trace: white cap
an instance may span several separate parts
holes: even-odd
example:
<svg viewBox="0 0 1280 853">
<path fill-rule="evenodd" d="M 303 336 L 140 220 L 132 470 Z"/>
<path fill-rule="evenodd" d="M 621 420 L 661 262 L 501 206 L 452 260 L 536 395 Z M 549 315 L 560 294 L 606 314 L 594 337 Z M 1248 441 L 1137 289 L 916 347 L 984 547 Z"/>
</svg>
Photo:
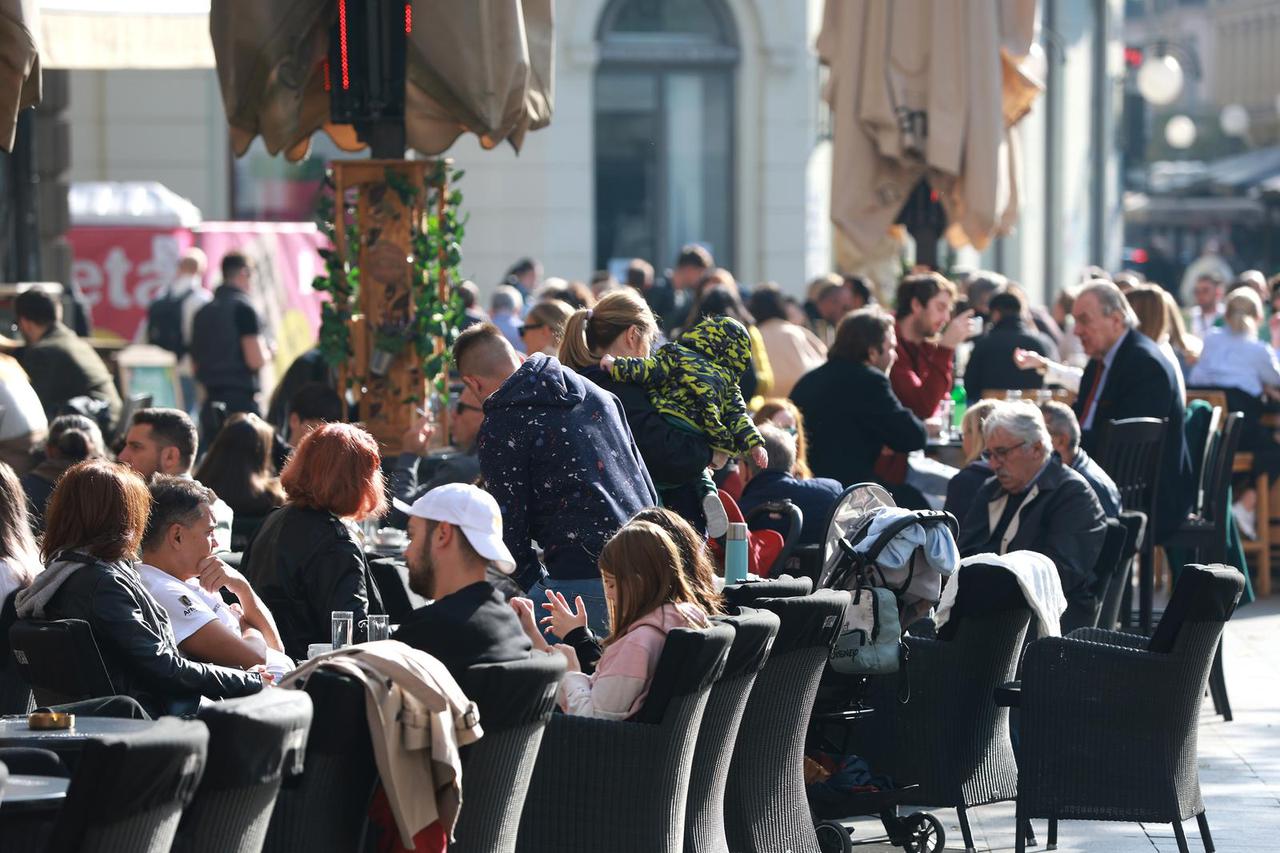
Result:
<svg viewBox="0 0 1280 853">
<path fill-rule="evenodd" d="M 473 485 L 460 483 L 454 483 L 437 487 L 418 498 L 411 506 L 398 499 L 393 500 L 394 507 L 409 516 L 450 523 L 460 529 L 476 552 L 507 575 L 515 571 L 514 559 L 503 541 L 501 513 L 495 499 L 487 492 Z"/>
</svg>

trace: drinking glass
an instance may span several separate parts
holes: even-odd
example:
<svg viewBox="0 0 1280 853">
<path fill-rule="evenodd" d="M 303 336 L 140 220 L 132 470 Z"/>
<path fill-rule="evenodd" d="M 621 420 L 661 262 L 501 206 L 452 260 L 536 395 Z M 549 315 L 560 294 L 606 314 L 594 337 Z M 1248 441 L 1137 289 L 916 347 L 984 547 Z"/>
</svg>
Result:
<svg viewBox="0 0 1280 853">
<path fill-rule="evenodd" d="M 939 415 L 941 422 L 941 427 L 939 437 L 940 441 L 944 443 L 949 442 L 951 438 L 953 416 L 954 412 L 954 402 L 948 398 L 944 398 L 939 405 Z"/>
<path fill-rule="evenodd" d="M 332 645 L 334 649 L 342 648 L 351 645 L 353 631 L 354 615 L 352 611 L 333 611 L 331 618 L 331 631 Z"/>
<path fill-rule="evenodd" d="M 375 641 L 386 640 L 390 638 L 390 630 L 389 615 L 370 615 L 368 619 L 367 632 L 368 636 L 367 638 L 369 642 Z"/>
</svg>

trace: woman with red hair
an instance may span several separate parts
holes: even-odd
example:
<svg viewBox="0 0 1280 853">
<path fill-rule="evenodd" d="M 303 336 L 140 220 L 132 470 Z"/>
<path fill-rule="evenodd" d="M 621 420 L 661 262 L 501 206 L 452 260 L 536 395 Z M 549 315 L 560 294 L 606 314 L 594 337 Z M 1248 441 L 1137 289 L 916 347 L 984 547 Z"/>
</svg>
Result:
<svg viewBox="0 0 1280 853">
<path fill-rule="evenodd" d="M 366 639 L 368 614 L 384 612 L 364 554 L 346 523 L 383 515 L 386 505 L 378 442 L 367 431 L 350 424 L 329 423 L 314 429 L 302 440 L 280 476 L 288 501 L 266 519 L 244 556 L 243 571 L 276 618 L 287 655 L 295 659 L 305 659 L 310 644 L 331 642 L 331 612 L 352 611 L 354 618 L 354 643 Z"/>
</svg>

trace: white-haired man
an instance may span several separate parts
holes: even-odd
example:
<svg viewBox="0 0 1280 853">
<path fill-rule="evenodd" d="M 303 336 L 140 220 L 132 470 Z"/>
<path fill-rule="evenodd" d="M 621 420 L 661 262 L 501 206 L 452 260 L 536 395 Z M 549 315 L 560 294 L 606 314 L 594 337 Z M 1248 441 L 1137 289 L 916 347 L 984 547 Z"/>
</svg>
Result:
<svg viewBox="0 0 1280 853">
<path fill-rule="evenodd" d="M 1191 468 L 1183 431 L 1184 402 L 1179 394 L 1177 377 L 1171 364 L 1162 356 L 1155 343 L 1137 330 L 1138 319 L 1122 293 L 1110 282 L 1092 281 L 1081 290 L 1074 304 L 1075 331 L 1090 360 L 1081 379 L 1079 395 L 1074 407 L 1082 429 L 1081 446 L 1097 459 L 1106 442 L 1110 421 L 1134 418 L 1164 418 L 1168 424 L 1161 463 L 1161 486 L 1157 498 L 1156 518 L 1150 520 L 1157 544 L 1163 543 L 1180 526 L 1191 500 Z"/>
<path fill-rule="evenodd" d="M 1048 556 L 1057 568 L 1069 609 L 1062 622 L 1073 625 L 1090 624 L 1101 598 L 1094 567 L 1105 540 L 1105 518 L 1101 504 L 1087 481 L 1055 456 L 1041 412 L 1030 402 L 998 402 L 982 425 L 986 449 L 982 453 L 995 475 L 982 485 L 962 524 L 958 545 L 962 556 L 1029 550 Z"/>
</svg>

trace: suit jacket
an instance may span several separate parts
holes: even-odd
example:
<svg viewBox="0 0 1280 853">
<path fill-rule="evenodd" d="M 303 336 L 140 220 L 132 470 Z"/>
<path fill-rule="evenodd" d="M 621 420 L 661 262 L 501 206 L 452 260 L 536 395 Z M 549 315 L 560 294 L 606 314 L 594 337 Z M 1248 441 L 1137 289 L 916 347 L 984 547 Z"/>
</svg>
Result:
<svg viewBox="0 0 1280 853">
<path fill-rule="evenodd" d="M 923 422 L 895 396 L 885 373 L 866 364 L 839 359 L 831 359 L 799 379 L 790 396 L 803 413 L 808 443 L 808 460 L 815 476 L 836 479 L 846 487 L 873 479 L 873 467 L 883 446 L 904 452 L 923 448 L 928 440 Z"/>
<path fill-rule="evenodd" d="M 1156 518 L 1151 521 L 1157 545 L 1164 542 L 1180 525 L 1191 503 L 1192 471 L 1183 428 L 1184 408 L 1173 367 L 1162 356 L 1156 344 L 1136 330 L 1130 330 L 1121 342 L 1104 383 L 1097 393 L 1096 411 L 1091 428 L 1083 431 L 1081 445 L 1095 459 L 1102 459 L 1109 421 L 1141 417 L 1166 418 L 1168 425 L 1161 464 L 1161 487 L 1157 495 Z M 1083 374 L 1075 410 L 1082 424 L 1085 420 L 1084 403 L 1102 362 L 1092 359 Z"/>
<path fill-rule="evenodd" d="M 1027 549 L 1043 554 L 1055 562 L 1067 601 L 1089 609 L 1095 606 L 1098 598 L 1094 568 L 1105 539 L 1105 516 L 1095 493 L 1080 475 L 1063 465 L 1055 453 L 1028 493 L 1005 532 L 998 554 Z M 992 530 L 999 520 L 1009 496 L 992 476 L 981 487 L 962 524 L 958 545 L 963 558 L 983 552 Z"/>
<path fill-rule="evenodd" d="M 967 400 L 979 401 L 987 389 L 1037 389 L 1043 386 L 1043 379 L 1036 371 L 1019 369 L 1012 359 L 1015 348 L 1030 350 L 1052 359 L 1056 357 L 1056 347 L 1035 329 L 1028 329 L 1018 316 L 1003 319 L 975 342 L 964 376 Z"/>
</svg>

